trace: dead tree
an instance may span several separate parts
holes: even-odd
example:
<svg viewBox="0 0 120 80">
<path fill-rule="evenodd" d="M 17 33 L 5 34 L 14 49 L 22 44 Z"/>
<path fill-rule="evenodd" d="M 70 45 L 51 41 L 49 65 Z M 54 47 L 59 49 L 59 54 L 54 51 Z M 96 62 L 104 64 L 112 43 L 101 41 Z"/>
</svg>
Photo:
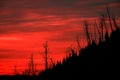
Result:
<svg viewBox="0 0 120 80">
<path fill-rule="evenodd" d="M 101 39 L 103 42 L 104 38 L 104 15 L 102 14 L 100 19 L 100 23 L 101 35 Z"/>
<path fill-rule="evenodd" d="M 31 70 L 27 69 L 23 71 L 22 74 L 23 75 L 28 75 L 29 77 L 30 73 L 30 71 Z M 28 66 L 28 68 L 29 68 L 29 67 Z"/>
<path fill-rule="evenodd" d="M 88 44 L 91 44 L 91 41 L 88 28 L 89 26 L 88 22 L 86 21 L 84 21 L 85 33 L 87 38 Z"/>
<path fill-rule="evenodd" d="M 94 39 L 96 43 L 97 39 L 97 37 L 96 34 L 97 36 L 96 29 L 96 23 L 94 23 Z"/>
<path fill-rule="evenodd" d="M 78 35 L 76 39 L 78 48 L 78 54 L 81 48 L 79 40 L 79 36 Z"/>
<path fill-rule="evenodd" d="M 116 22 L 116 19 L 114 14 L 112 14 L 112 20 L 114 24 L 115 28 L 115 29 L 119 28 Z"/>
<path fill-rule="evenodd" d="M 107 13 L 108 17 L 111 30 L 112 31 L 113 30 L 112 25 L 110 12 L 108 6 L 109 5 L 106 5 Z"/>
<path fill-rule="evenodd" d="M 106 21 L 105 18 L 106 20 L 105 15 L 102 15 L 103 24 L 106 31 L 108 34 L 108 30 L 106 25 Z"/>
<path fill-rule="evenodd" d="M 91 25 L 89 23 L 89 34 L 91 42 L 94 40 L 93 37 L 93 31 L 91 30 L 93 30 Z"/>
<path fill-rule="evenodd" d="M 14 75 L 18 75 L 18 72 L 15 64 L 14 69 Z"/>
<path fill-rule="evenodd" d="M 52 68 L 53 66 L 54 68 L 55 64 L 52 58 L 50 58 Z"/>
<path fill-rule="evenodd" d="M 100 42 L 101 40 L 101 33 L 97 24 L 95 20 L 94 26 L 96 27 L 96 32 L 97 30 L 99 37 Z"/>
<path fill-rule="evenodd" d="M 31 54 L 30 61 L 28 65 L 29 67 L 28 74 L 31 75 L 35 75 L 35 70 L 36 72 L 35 68 L 34 59 L 33 58 L 33 54 Z"/>
<path fill-rule="evenodd" d="M 35 65 L 33 59 L 33 54 L 31 54 L 31 66 L 32 74 L 35 75 Z"/>
<path fill-rule="evenodd" d="M 106 24 L 106 20 L 104 19 L 106 19 L 104 15 L 102 15 L 103 24 L 105 29 L 105 35 L 104 33 L 105 36 L 104 37 L 106 41 L 109 39 L 108 30 Z"/>
<path fill-rule="evenodd" d="M 44 52 L 45 56 L 44 54 L 45 66 L 45 70 L 49 69 L 48 68 L 48 45 L 47 41 L 43 44 L 44 50 Z"/>
<path fill-rule="evenodd" d="M 72 57 L 73 53 L 72 55 L 72 52 L 74 50 L 71 44 L 70 47 L 67 48 L 66 53 L 66 58 Z"/>
</svg>

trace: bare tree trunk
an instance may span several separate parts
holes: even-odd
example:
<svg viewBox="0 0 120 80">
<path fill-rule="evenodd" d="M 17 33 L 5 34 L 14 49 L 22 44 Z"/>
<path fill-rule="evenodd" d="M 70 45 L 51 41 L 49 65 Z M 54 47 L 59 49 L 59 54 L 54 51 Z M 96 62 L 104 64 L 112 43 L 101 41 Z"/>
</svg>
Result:
<svg viewBox="0 0 120 80">
<path fill-rule="evenodd" d="M 105 16 L 103 15 L 102 14 L 103 20 L 103 24 L 105 28 L 106 32 L 108 32 L 108 30 L 106 24 Z"/>
<path fill-rule="evenodd" d="M 31 63 L 29 61 L 28 65 L 28 69 L 26 73 L 28 75 L 32 74 L 31 73 Z"/>
<path fill-rule="evenodd" d="M 88 29 L 89 25 L 87 21 L 84 21 L 84 23 L 85 31 L 88 43 L 88 44 L 92 44 L 91 43 L 90 37 Z"/>
<path fill-rule="evenodd" d="M 78 54 L 81 48 L 79 40 L 79 36 L 77 36 L 76 40 L 77 40 L 78 52 Z"/>
<path fill-rule="evenodd" d="M 111 32 L 113 30 L 112 25 L 110 13 L 108 6 L 109 5 L 106 5 L 107 13 L 109 20 L 109 25 L 110 23 Z"/>
<path fill-rule="evenodd" d="M 114 13 L 112 16 L 112 20 L 114 24 L 115 28 L 115 29 L 119 28 L 116 22 L 116 17 L 115 19 Z"/>
<path fill-rule="evenodd" d="M 97 41 L 96 30 L 96 24 L 94 24 L 94 37 L 95 43 Z"/>
<path fill-rule="evenodd" d="M 31 54 L 30 61 L 28 64 L 28 68 L 29 66 L 27 74 L 30 75 L 35 75 L 35 66 L 33 58 L 33 54 Z"/>
<path fill-rule="evenodd" d="M 16 66 L 15 64 L 14 69 L 14 75 L 17 75 L 18 73 Z"/>
<path fill-rule="evenodd" d="M 92 42 L 94 38 L 93 39 L 92 27 L 93 26 L 89 25 L 89 34 L 91 42 Z"/>
<path fill-rule="evenodd" d="M 45 62 L 45 68 L 47 71 L 48 67 L 48 46 L 47 41 L 43 44 L 44 50 L 45 57 L 44 55 Z"/>
<path fill-rule="evenodd" d="M 33 58 L 33 54 L 31 54 L 31 65 L 32 75 L 35 75 L 35 66 Z"/>
<path fill-rule="evenodd" d="M 101 41 L 101 33 L 97 24 L 95 20 L 94 26 L 95 25 L 97 31 L 99 36 L 99 40 Z"/>
<path fill-rule="evenodd" d="M 104 15 L 102 13 L 101 17 L 100 22 L 101 34 L 101 38 L 103 42 L 104 39 Z"/>
<path fill-rule="evenodd" d="M 54 65 L 55 67 L 55 63 L 54 63 L 52 58 L 50 58 L 52 68 Z"/>
</svg>

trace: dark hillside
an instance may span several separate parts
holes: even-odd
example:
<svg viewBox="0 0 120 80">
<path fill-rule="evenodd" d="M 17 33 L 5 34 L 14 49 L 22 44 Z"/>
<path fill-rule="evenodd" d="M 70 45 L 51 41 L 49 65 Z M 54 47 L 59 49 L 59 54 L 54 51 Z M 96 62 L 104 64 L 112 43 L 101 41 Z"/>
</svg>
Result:
<svg viewBox="0 0 120 80">
<path fill-rule="evenodd" d="M 117 76 L 119 68 L 120 60 L 119 56 L 120 50 L 120 31 L 118 28 L 117 30 L 112 32 L 110 38 L 103 42 L 100 42 L 100 43 L 96 45 L 95 42 L 92 42 L 92 44 L 87 46 L 86 48 L 81 50 L 78 56 L 76 54 L 74 50 L 71 50 L 72 54 L 72 55 L 65 59 L 64 59 L 62 63 L 55 64 L 57 65 L 52 68 L 47 70 L 42 73 L 41 73 L 40 77 L 44 80 L 56 80 L 73 79 L 80 79 L 86 77 L 93 77 L 94 79 L 95 75 L 97 77 L 109 77 L 109 78 L 114 75 L 116 75 Z"/>
</svg>

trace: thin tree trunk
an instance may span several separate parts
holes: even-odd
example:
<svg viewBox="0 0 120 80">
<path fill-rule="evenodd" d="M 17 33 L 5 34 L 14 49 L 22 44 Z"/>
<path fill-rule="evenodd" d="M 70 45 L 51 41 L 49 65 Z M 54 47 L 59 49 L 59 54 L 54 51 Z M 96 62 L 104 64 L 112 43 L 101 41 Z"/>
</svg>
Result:
<svg viewBox="0 0 120 80">
<path fill-rule="evenodd" d="M 108 6 L 109 5 L 106 5 L 108 18 L 109 18 L 109 22 L 111 30 L 112 31 L 113 30 L 112 25 L 110 13 Z"/>
<path fill-rule="evenodd" d="M 95 20 L 95 26 L 99 35 L 99 39 L 101 42 L 101 34 L 97 24 Z"/>
<path fill-rule="evenodd" d="M 85 31 L 88 43 L 88 44 L 92 44 L 91 43 L 90 37 L 88 29 L 89 25 L 87 21 L 84 21 Z"/>
<path fill-rule="evenodd" d="M 79 36 L 77 36 L 77 40 L 76 38 L 77 41 L 78 51 L 78 54 L 81 48 L 79 40 Z"/>
<path fill-rule="evenodd" d="M 43 45 L 45 52 L 44 50 L 45 57 L 44 55 L 45 61 L 45 70 L 49 69 L 48 68 L 48 47 L 47 40 Z"/>
<path fill-rule="evenodd" d="M 115 19 L 114 13 L 112 16 L 112 20 L 114 24 L 115 28 L 115 29 L 119 28 L 116 22 L 116 17 Z"/>
<path fill-rule="evenodd" d="M 97 41 L 96 30 L 96 24 L 94 24 L 94 39 L 96 43 Z"/>
</svg>

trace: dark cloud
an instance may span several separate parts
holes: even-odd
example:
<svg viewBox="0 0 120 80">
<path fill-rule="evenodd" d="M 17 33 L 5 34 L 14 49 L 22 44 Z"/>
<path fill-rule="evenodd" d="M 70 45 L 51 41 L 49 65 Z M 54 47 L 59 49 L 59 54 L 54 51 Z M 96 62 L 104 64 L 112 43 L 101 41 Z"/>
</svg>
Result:
<svg viewBox="0 0 120 80">
<path fill-rule="evenodd" d="M 66 29 L 66 27 L 65 26 L 69 26 L 67 28 L 71 28 L 70 27 L 71 26 L 66 23 L 63 25 L 64 24 L 56 25 L 52 25 L 58 23 L 58 22 L 63 23 L 60 21 L 64 21 L 66 17 L 68 19 L 73 18 L 77 18 L 94 17 L 98 16 L 101 11 L 104 12 L 105 10 L 102 6 L 106 4 L 107 3 L 111 4 L 115 4 L 120 2 L 119 0 L 105 0 L 107 1 L 101 0 L 18 0 L 20 1 L 14 0 L 0 0 L 0 12 L 1 10 L 0 17 L 0 34 L 8 33 L 19 32 L 32 32 L 47 31 L 51 31 L 63 29 Z M 119 10 L 118 10 L 116 11 L 117 15 L 118 17 L 120 12 Z M 54 19 L 53 17 L 51 18 L 45 16 L 50 16 L 52 15 L 56 17 Z M 72 23 L 74 24 L 78 24 L 77 20 L 76 23 Z M 118 4 L 115 8 L 119 6 Z M 28 26 L 25 25 L 29 24 L 28 25 Z M 29 18 L 32 17 L 34 18 Z M 50 22 L 53 21 L 52 23 Z M 31 26 L 30 24 L 31 22 Z"/>
<path fill-rule="evenodd" d="M 0 2 L 3 7 L 12 8 L 49 8 L 60 7 L 64 8 L 62 7 L 67 7 L 67 8 L 71 7 L 75 7 L 79 4 L 76 5 L 76 3 L 80 3 L 82 5 L 79 5 L 80 6 L 82 7 L 83 5 L 86 6 L 91 6 L 89 5 L 93 6 L 109 3 L 120 2 L 119 0 L 105 0 L 107 1 L 103 0 L 18 0 L 20 1 L 12 0 L 1 0 Z"/>
<path fill-rule="evenodd" d="M 103 0 L 29 0 L 31 1 L 27 0 L 18 0 L 20 1 L 12 0 L 8 1 L 10 0 L 3 0 L 5 1 L 2 0 L 1 3 L 1 5 L 4 7 L 0 7 L 2 9 L 13 9 L 17 10 L 30 9 L 35 9 L 44 10 L 49 9 L 47 10 L 51 9 L 49 10 L 55 9 L 54 13 L 56 11 L 58 13 L 57 11 L 59 11 L 59 13 L 61 13 L 60 11 L 63 11 L 63 13 L 69 12 L 70 11 L 75 12 L 73 11 L 77 12 L 78 10 L 78 12 L 82 10 L 86 10 L 84 9 L 88 10 L 91 8 L 89 7 L 94 7 L 102 5 L 105 5 L 107 3 L 111 4 L 112 3 L 116 3 L 120 2 L 119 0 L 105 0 L 107 1 Z"/>
<path fill-rule="evenodd" d="M 94 7 L 104 5 L 108 4 L 119 3 L 120 1 L 118 0 L 85 0 L 80 2 L 84 2 L 84 5 L 90 7 Z"/>
<path fill-rule="evenodd" d="M 107 1 L 103 0 L 29 0 L 31 1 L 27 0 L 18 0 L 20 1 L 12 0 L 3 0 L 0 2 L 3 7 L 0 7 L 1 12 L 2 11 L 7 9 L 9 10 L 13 10 L 14 13 L 11 13 L 15 16 L 10 16 L 13 17 L 17 17 L 14 15 L 18 15 L 16 16 L 20 15 L 21 12 L 25 13 L 23 11 L 23 10 L 30 9 L 34 11 L 37 10 L 37 13 L 41 14 L 44 13 L 42 14 L 47 14 L 51 15 L 49 14 L 64 16 L 71 14 L 77 15 L 81 15 L 81 17 L 88 16 L 86 17 L 91 16 L 89 17 L 93 16 L 97 16 L 95 15 L 96 13 L 97 8 L 96 10 L 96 8 L 97 6 L 106 5 L 106 3 L 112 4 L 115 3 L 119 3 L 120 1 L 118 0 L 105 0 Z M 91 13 L 94 12 L 94 15 Z"/>
<path fill-rule="evenodd" d="M 0 26 L 1 24 L 0 29 L 0 34 L 5 34 L 14 33 L 18 33 L 33 32 L 39 32 L 50 31 L 48 32 L 53 31 L 59 31 L 57 32 L 64 30 L 74 28 L 77 26 L 81 26 L 78 24 L 82 21 L 78 18 L 65 18 L 65 19 L 61 17 L 51 16 L 46 16 L 48 17 L 36 18 L 38 19 L 34 18 L 28 18 L 30 17 L 26 18 L 22 19 L 22 18 L 13 19 L 9 18 L 7 21 L 6 19 L 2 21 L 1 19 L 0 22 L 1 22 Z"/>
</svg>

